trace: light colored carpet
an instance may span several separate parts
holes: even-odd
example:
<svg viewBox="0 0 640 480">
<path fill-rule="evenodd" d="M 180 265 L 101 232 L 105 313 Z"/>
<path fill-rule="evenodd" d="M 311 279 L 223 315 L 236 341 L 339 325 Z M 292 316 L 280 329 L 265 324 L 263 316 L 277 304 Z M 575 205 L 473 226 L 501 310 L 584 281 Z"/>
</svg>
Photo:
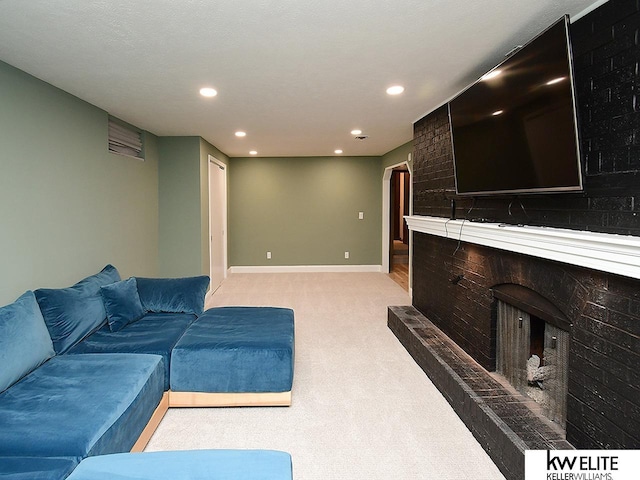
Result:
<svg viewBox="0 0 640 480">
<path fill-rule="evenodd" d="M 148 445 L 147 451 L 178 449 L 228 448 L 272 449 L 288 451 L 292 454 L 295 480 L 364 479 L 368 480 L 449 479 L 500 479 L 504 478 L 446 401 L 386 326 L 387 305 L 410 305 L 408 294 L 386 275 L 374 273 L 283 273 L 279 274 L 233 274 L 223 283 L 206 307 L 226 305 L 265 305 L 291 307 L 295 312 L 296 343 L 293 403 L 292 407 L 246 408 L 170 409 Z"/>
</svg>

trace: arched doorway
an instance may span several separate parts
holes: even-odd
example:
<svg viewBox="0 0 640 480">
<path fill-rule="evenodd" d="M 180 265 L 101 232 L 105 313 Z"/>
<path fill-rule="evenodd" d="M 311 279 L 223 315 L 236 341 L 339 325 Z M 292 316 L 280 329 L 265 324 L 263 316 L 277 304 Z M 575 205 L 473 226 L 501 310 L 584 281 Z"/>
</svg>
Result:
<svg viewBox="0 0 640 480">
<path fill-rule="evenodd" d="M 383 246 L 382 257 L 383 272 L 391 274 L 392 278 L 409 291 L 410 265 L 410 234 L 404 216 L 411 214 L 411 175 L 407 161 L 386 168 L 383 178 L 383 235 L 382 242 Z"/>
</svg>

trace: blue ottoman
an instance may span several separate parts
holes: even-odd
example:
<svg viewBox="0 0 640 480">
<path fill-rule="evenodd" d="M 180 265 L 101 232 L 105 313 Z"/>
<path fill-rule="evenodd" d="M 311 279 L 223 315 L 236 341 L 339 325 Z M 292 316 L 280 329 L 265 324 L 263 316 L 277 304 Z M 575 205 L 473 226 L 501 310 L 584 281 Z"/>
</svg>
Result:
<svg viewBox="0 0 640 480">
<path fill-rule="evenodd" d="M 174 347 L 171 355 L 169 405 L 173 407 L 208 406 L 287 406 L 291 404 L 291 395 L 294 367 L 294 314 L 291 309 L 271 307 L 219 307 L 208 310 L 191 325 Z"/>
<path fill-rule="evenodd" d="M 71 480 L 215 480 L 292 480 L 292 467 L 290 454 L 284 452 L 264 450 L 190 450 L 141 453 L 127 453 L 97 456 L 85 458 L 67 479 Z"/>
</svg>

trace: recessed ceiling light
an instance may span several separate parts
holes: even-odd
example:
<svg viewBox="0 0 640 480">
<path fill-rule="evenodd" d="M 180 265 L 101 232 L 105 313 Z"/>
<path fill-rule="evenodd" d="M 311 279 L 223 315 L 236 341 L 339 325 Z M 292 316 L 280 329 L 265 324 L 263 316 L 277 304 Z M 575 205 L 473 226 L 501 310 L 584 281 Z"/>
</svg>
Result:
<svg viewBox="0 0 640 480">
<path fill-rule="evenodd" d="M 493 116 L 497 116 L 502 114 L 505 111 L 501 110 L 497 110 L 492 113 Z"/>
<path fill-rule="evenodd" d="M 353 135 L 358 135 L 362 134 L 362 130 L 358 129 L 355 129 L 350 132 Z"/>
<path fill-rule="evenodd" d="M 560 77 L 551 80 L 547 82 L 546 81 L 546 85 L 553 85 L 560 82 L 564 81 L 567 78 L 565 77 Z"/>
<path fill-rule="evenodd" d="M 236 131 L 235 134 L 235 136 L 240 137 L 244 137 L 246 136 L 246 132 L 242 131 Z"/>
<path fill-rule="evenodd" d="M 502 74 L 502 71 L 500 70 L 494 70 L 492 71 L 487 73 L 480 78 L 480 81 L 485 81 L 493 79 Z"/>
<path fill-rule="evenodd" d="M 257 155 L 258 152 L 256 150 L 252 150 L 248 153 L 250 153 L 250 155 Z"/>
<path fill-rule="evenodd" d="M 403 87 L 399 85 L 395 85 L 397 86 L 392 86 L 387 89 L 386 92 L 387 94 L 392 95 L 398 95 L 404 92 L 404 87 Z"/>
<path fill-rule="evenodd" d="M 213 97 L 217 95 L 217 91 L 214 89 L 209 87 L 205 87 L 200 89 L 200 94 L 205 97 Z"/>
<path fill-rule="evenodd" d="M 337 149 L 333 152 L 336 154 L 342 154 L 343 152 L 343 150 L 339 149 Z"/>
</svg>

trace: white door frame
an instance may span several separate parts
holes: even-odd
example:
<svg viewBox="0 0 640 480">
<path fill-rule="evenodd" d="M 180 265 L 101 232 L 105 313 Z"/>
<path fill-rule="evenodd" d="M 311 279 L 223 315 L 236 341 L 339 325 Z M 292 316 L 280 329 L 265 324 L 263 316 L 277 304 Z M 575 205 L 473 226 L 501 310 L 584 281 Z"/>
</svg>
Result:
<svg viewBox="0 0 640 480">
<path fill-rule="evenodd" d="M 227 194 L 228 190 L 227 165 L 217 159 L 211 155 L 208 155 L 208 197 L 209 201 L 208 210 L 209 214 L 207 219 L 209 226 L 209 263 L 210 277 L 212 277 L 211 263 L 212 251 L 211 211 L 212 203 L 211 168 L 219 168 L 223 170 L 224 174 L 224 189 L 222 210 L 223 226 L 223 279 L 227 278 L 228 265 L 227 252 L 227 232 L 228 228 L 227 221 Z M 211 293 L 213 293 L 213 288 Z"/>
<path fill-rule="evenodd" d="M 389 243 L 390 233 L 390 221 L 391 179 L 393 170 L 397 168 L 405 165 L 411 176 L 413 175 L 410 169 L 408 161 L 404 161 L 385 168 L 382 185 L 383 190 L 382 195 L 382 273 L 390 273 L 390 264 L 389 260 L 390 254 Z M 409 243 L 409 279 L 411 279 L 412 267 L 412 237 L 410 234 Z M 409 196 L 410 200 L 409 209 L 409 215 L 413 215 L 413 183 L 411 180 Z"/>
</svg>

